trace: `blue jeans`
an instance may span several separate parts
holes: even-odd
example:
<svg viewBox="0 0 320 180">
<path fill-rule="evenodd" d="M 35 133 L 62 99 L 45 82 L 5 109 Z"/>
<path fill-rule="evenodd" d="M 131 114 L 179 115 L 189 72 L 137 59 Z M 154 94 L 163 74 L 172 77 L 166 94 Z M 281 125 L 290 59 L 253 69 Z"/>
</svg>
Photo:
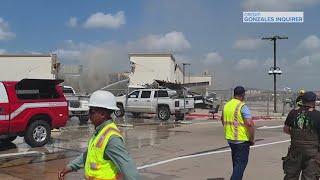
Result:
<svg viewBox="0 0 320 180">
<path fill-rule="evenodd" d="M 239 143 L 241 144 L 230 143 L 229 141 L 229 145 L 231 149 L 233 166 L 233 172 L 231 178 L 231 180 L 242 180 L 243 174 L 248 162 L 249 152 L 250 146 L 249 142 Z"/>
</svg>

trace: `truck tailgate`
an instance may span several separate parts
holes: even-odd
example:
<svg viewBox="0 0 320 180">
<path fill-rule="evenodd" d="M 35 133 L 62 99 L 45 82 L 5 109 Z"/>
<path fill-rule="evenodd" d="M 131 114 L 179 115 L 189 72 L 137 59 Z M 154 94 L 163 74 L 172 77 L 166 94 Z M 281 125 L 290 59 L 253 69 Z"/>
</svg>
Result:
<svg viewBox="0 0 320 180">
<path fill-rule="evenodd" d="M 194 107 L 194 99 L 192 98 L 186 98 L 185 101 L 185 108 L 188 109 L 193 109 Z M 179 102 L 179 107 L 175 107 L 179 109 L 184 109 L 184 99 L 182 98 L 176 100 L 176 101 L 178 100 Z"/>
</svg>

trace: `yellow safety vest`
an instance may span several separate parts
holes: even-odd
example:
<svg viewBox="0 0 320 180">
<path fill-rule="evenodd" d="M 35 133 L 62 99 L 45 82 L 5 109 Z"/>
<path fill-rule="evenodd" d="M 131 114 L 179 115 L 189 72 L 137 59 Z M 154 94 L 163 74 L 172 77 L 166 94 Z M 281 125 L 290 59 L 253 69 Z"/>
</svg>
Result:
<svg viewBox="0 0 320 180">
<path fill-rule="evenodd" d="M 121 135 L 119 130 L 115 124 L 116 123 L 111 123 L 103 127 L 103 128 L 94 138 L 94 136 L 89 140 L 87 155 L 85 165 L 85 179 L 90 180 L 115 180 L 120 179 L 121 175 L 114 163 L 110 160 L 105 160 L 104 157 L 104 152 L 107 145 L 111 136 L 114 135 L 121 137 L 121 139 L 123 139 Z"/>
<path fill-rule="evenodd" d="M 223 111 L 224 122 L 225 138 L 228 140 L 247 141 L 249 141 L 249 133 L 247 127 L 245 126 L 243 118 L 241 112 L 241 108 L 246 104 L 237 99 L 233 99 L 231 100 L 225 104 Z"/>
</svg>

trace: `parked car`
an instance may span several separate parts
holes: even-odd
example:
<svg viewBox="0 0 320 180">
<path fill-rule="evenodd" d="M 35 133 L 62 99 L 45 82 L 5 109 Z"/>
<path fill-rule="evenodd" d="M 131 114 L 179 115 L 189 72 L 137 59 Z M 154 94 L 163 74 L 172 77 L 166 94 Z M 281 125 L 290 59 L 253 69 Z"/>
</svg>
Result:
<svg viewBox="0 0 320 180">
<path fill-rule="evenodd" d="M 193 97 L 186 97 L 185 99 L 177 95 L 176 91 L 167 89 L 138 89 L 140 90 L 135 90 L 129 94 L 127 100 L 125 94 L 124 96 L 117 97 L 117 105 L 120 110 L 115 112 L 115 116 L 119 117 L 123 116 L 125 112 L 125 107 L 127 112 L 131 112 L 135 117 L 139 116 L 142 113 L 157 113 L 158 118 L 161 120 L 168 120 L 173 113 L 177 119 L 183 119 L 184 113 L 187 113 L 194 109 L 194 101 Z M 126 100 L 128 105 L 126 106 Z M 185 106 L 184 104 L 185 101 Z M 184 111 L 185 108 L 185 112 Z"/>
<path fill-rule="evenodd" d="M 59 128 L 65 126 L 68 119 L 68 109 L 67 102 L 63 94 L 62 89 L 59 85 L 63 80 L 56 80 L 24 79 L 18 82 L 8 81 L 0 81 L 0 142 L 10 142 L 16 139 L 17 136 L 23 136 L 26 143 L 33 147 L 43 146 L 49 141 L 51 134 L 51 130 L 54 128 Z"/>
<path fill-rule="evenodd" d="M 70 86 L 63 86 L 63 91 L 66 98 L 68 102 L 69 112 L 69 117 L 78 117 L 80 124 L 85 124 L 88 122 L 89 118 L 89 114 L 88 97 L 77 95 L 74 89 Z"/>
</svg>

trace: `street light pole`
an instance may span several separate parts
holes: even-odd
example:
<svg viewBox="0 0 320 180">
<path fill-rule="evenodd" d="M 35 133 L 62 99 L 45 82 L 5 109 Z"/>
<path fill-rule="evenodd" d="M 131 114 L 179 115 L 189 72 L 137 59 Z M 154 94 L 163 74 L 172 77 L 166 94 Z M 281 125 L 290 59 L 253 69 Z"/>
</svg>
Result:
<svg viewBox="0 0 320 180">
<path fill-rule="evenodd" d="M 274 96 L 274 110 L 275 114 L 277 112 L 277 108 L 276 104 L 277 100 L 276 83 L 276 77 L 277 75 L 281 75 L 282 74 L 282 70 L 281 72 L 280 67 L 277 67 L 276 62 L 276 41 L 279 39 L 288 39 L 288 37 L 272 36 L 274 37 L 263 37 L 262 40 L 268 40 L 273 41 L 274 48 L 273 52 L 274 50 L 273 56 L 274 54 L 274 60 L 273 67 L 271 67 L 269 71 L 269 75 L 273 75 L 274 84 L 274 88 L 273 92 Z"/>
<path fill-rule="evenodd" d="M 276 79 L 277 81 L 276 76 L 278 74 L 274 73 L 273 74 L 273 79 L 274 83 L 273 81 L 274 87 L 274 113 L 278 112 L 277 111 L 277 104 L 276 106 L 277 102 L 276 104 L 277 100 L 277 95 L 276 88 L 277 90 L 276 85 Z M 274 49 L 273 48 L 274 54 L 273 52 L 274 56 L 273 58 L 274 60 L 273 67 L 274 71 L 277 66 L 276 65 L 276 39 L 277 41 L 276 37 L 273 41 Z"/>
</svg>

